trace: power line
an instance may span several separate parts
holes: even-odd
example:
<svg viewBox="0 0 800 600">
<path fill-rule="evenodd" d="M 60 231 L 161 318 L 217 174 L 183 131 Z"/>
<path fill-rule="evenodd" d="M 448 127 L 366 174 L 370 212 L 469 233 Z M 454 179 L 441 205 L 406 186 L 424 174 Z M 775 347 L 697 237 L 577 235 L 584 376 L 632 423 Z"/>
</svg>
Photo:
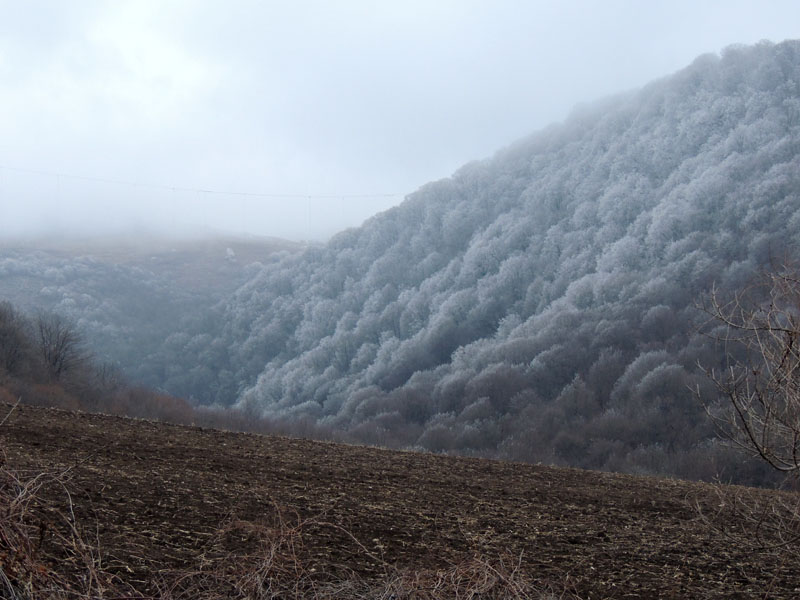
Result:
<svg viewBox="0 0 800 600">
<path fill-rule="evenodd" d="M 175 192 L 182 192 L 244 197 L 273 198 L 329 199 L 364 198 L 392 198 L 401 196 L 396 193 L 354 194 L 350 193 L 342 194 L 328 194 L 268 193 L 221 190 L 136 182 L 102 177 L 78 175 L 44 170 L 13 167 L 0 164 L 0 170 L 54 177 L 60 183 L 60 179 L 69 179 L 124 186 L 165 190 Z"/>
</svg>

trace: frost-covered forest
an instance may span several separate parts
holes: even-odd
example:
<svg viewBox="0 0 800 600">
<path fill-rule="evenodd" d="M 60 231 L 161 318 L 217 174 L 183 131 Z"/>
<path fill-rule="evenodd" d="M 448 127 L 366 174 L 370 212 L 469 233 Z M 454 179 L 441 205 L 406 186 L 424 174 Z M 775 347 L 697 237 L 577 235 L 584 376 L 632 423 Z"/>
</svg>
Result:
<svg viewBox="0 0 800 600">
<path fill-rule="evenodd" d="M 143 239 L 98 239 L 80 242 L 69 238 L 30 242 L 10 240 L 0 246 L 0 301 L 5 300 L 34 317 L 39 311 L 54 312 L 70 320 L 79 329 L 98 363 L 123 371 L 129 380 L 155 389 L 170 390 L 189 399 L 196 389 L 206 397 L 215 384 L 212 371 L 197 369 L 190 349 L 186 355 L 187 332 L 192 332 L 193 343 L 206 347 L 214 330 L 219 328 L 219 303 L 257 272 L 260 261 L 274 252 L 297 250 L 299 245 L 269 238 L 194 239 L 172 240 L 155 237 Z"/>
<path fill-rule="evenodd" d="M 715 432 L 689 388 L 711 389 L 698 364 L 718 366 L 724 354 L 694 329 L 699 316 L 695 305 L 714 284 L 724 291 L 742 286 L 772 260 L 796 256 L 800 229 L 800 41 L 727 48 L 721 55 L 702 55 L 687 68 L 642 89 L 577 108 L 569 118 L 415 192 L 399 206 L 304 252 L 265 255 L 246 283 L 212 310 L 213 302 L 183 321 L 167 314 L 169 336 L 133 367 L 144 381 L 207 404 L 231 405 L 274 419 L 345 432 L 348 438 L 364 442 L 606 469 L 757 481 L 759 475 L 715 440 Z"/>
<path fill-rule="evenodd" d="M 795 251 L 800 234 L 800 42 L 727 48 L 721 56 L 704 55 L 680 72 L 636 91 L 577 109 L 564 124 L 554 125 L 414 193 L 400 206 L 334 238 L 327 246 L 270 263 L 228 302 L 220 353 L 204 364 L 226 364 L 225 377 L 233 386 L 215 401 L 237 396 L 239 405 L 270 416 L 293 416 L 343 428 L 365 441 L 604 468 L 703 475 L 692 469 L 719 469 L 725 453 L 712 443 L 713 431 L 688 387 L 707 384 L 695 364 L 716 365 L 722 353 L 693 331 L 697 300 L 714 284 L 726 290 L 745 284 L 762 265 Z"/>
</svg>

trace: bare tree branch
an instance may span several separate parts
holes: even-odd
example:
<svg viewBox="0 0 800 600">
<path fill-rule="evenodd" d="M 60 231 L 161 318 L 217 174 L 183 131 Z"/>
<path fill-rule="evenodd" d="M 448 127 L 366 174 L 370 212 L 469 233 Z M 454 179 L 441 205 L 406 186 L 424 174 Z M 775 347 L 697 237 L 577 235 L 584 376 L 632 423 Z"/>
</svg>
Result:
<svg viewBox="0 0 800 600">
<path fill-rule="evenodd" d="M 41 356 L 51 375 L 54 379 L 59 380 L 68 372 L 72 371 L 85 364 L 89 358 L 84 346 L 83 337 L 74 325 L 62 316 L 56 314 L 40 313 L 36 320 L 36 328 L 37 340 Z"/>
<path fill-rule="evenodd" d="M 700 329 L 722 345 L 725 355 L 725 367 L 703 368 L 730 409 L 723 412 L 709 411 L 723 435 L 738 446 L 763 459 L 774 468 L 796 478 L 800 477 L 800 279 L 794 267 L 785 264 L 775 272 L 765 274 L 757 281 L 725 300 L 717 289 L 713 289 L 708 298 L 700 307 L 709 317 Z"/>
</svg>

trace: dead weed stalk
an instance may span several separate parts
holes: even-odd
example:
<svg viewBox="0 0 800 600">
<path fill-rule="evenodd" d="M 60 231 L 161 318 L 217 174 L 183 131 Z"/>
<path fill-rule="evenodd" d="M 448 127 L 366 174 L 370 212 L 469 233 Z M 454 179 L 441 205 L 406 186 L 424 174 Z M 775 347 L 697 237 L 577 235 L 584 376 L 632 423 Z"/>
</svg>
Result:
<svg viewBox="0 0 800 600">
<path fill-rule="evenodd" d="M 4 448 L 0 444 L 0 597 L 16 600 L 53 599 L 94 599 L 118 597 L 125 594 L 118 581 L 103 568 L 101 547 L 97 539 L 88 540 L 75 515 L 73 501 L 68 486 L 71 469 L 59 470 L 36 469 L 27 472 L 12 468 L 9 464 Z M 54 489 L 62 494 L 63 506 L 48 506 L 44 498 Z M 20 403 L 21 398 L 0 421 L 3 426 Z"/>
<path fill-rule="evenodd" d="M 712 531 L 728 539 L 738 547 L 750 550 L 771 550 L 784 549 L 797 550 L 800 545 L 800 497 L 797 493 L 765 494 L 756 489 L 734 487 L 720 484 L 714 486 L 710 499 L 703 501 L 696 499 L 690 500 L 701 521 Z"/>
<path fill-rule="evenodd" d="M 256 542 L 256 549 L 248 554 L 222 553 L 206 557 L 200 569 L 171 574 L 172 580 L 160 586 L 159 600 L 182 600 L 190 598 L 205 600 L 240 599 L 245 600 L 297 599 L 328 600 L 504 600 L 575 598 L 573 594 L 549 586 L 545 587 L 533 581 L 523 568 L 521 556 L 500 555 L 492 559 L 477 554 L 471 558 L 455 562 L 444 568 L 416 570 L 396 568 L 368 550 L 349 531 L 337 524 L 317 519 L 302 520 L 295 512 L 289 517 L 277 505 L 274 524 L 246 522 L 234 519 L 221 529 L 213 546 L 223 546 L 233 537 Z M 318 570 L 305 555 L 303 537 L 320 528 L 333 528 L 350 538 L 359 554 L 381 563 L 383 573 L 375 579 L 367 579 L 341 565 L 337 565 L 339 573 L 335 575 Z"/>
</svg>

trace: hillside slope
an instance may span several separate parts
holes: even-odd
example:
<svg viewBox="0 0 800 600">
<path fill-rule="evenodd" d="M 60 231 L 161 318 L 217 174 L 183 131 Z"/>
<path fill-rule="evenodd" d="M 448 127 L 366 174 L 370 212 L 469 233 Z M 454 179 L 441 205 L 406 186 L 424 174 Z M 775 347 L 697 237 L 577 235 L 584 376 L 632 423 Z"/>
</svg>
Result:
<svg viewBox="0 0 800 600">
<path fill-rule="evenodd" d="M 692 333 L 696 301 L 714 283 L 724 291 L 743 284 L 772 259 L 795 253 L 800 225 L 800 41 L 727 48 L 721 56 L 703 55 L 682 71 L 639 90 L 579 109 L 564 123 L 550 127 L 409 196 L 403 204 L 335 237 L 328 245 L 269 263 L 227 303 L 224 333 L 225 357 L 214 356 L 222 386 L 218 399 L 238 397 L 238 405 L 270 417 L 301 420 L 347 430 L 354 437 L 368 442 L 623 470 L 669 472 L 698 477 L 728 476 L 739 465 L 712 442 L 713 434 L 688 386 L 706 385 L 695 364 L 718 365 L 720 352 Z"/>
<path fill-rule="evenodd" d="M 778 498 L 780 493 L 724 487 L 721 497 L 711 485 L 520 464 L 238 434 L 20 405 L 0 428 L 0 442 L 8 458 L 4 466 L 26 474 L 67 472 L 66 485 L 47 485 L 43 477 L 29 520 L 40 550 L 55 551 L 58 514 L 64 514 L 69 489 L 74 519 L 98 550 L 98 565 L 140 593 L 154 592 L 153 584 L 166 585 L 168 574 L 179 573 L 187 580 L 204 572 L 209 587 L 231 581 L 212 577 L 218 564 L 248 565 L 255 555 L 261 568 L 288 557 L 291 578 L 316 573 L 318 589 L 328 577 L 362 578 L 379 585 L 402 571 L 431 575 L 480 561 L 514 570 L 517 580 L 531 581 L 560 598 L 695 598 L 796 597 L 800 575 L 784 549 L 758 550 L 740 544 L 703 524 L 694 503 L 715 514 L 729 493 L 755 499 Z M 269 534 L 294 545 L 277 547 L 277 555 L 259 554 L 258 524 L 267 525 Z M 80 564 L 60 560 L 52 568 L 77 574 Z M 214 597 L 217 587 L 206 588 L 202 597 Z M 6 415 L 10 406 L 0 403 L 0 415 Z M 736 523 L 724 512 L 726 528 Z M 345 587 L 337 598 L 353 597 Z M 454 571 L 466 580 L 468 570 Z M 481 571 L 489 580 L 497 574 Z"/>
<path fill-rule="evenodd" d="M 125 238 L 43 238 L 0 240 L 0 300 L 8 301 L 31 315 L 41 310 L 56 312 L 74 322 L 99 361 L 117 367 L 134 382 L 189 397 L 195 387 L 213 388 L 213 376 L 195 370 L 197 347 L 210 345 L 218 318 L 215 306 L 248 280 L 269 255 L 285 251 L 297 251 L 301 245 L 272 238 L 226 237 L 173 239 L 143 235 Z"/>
</svg>

